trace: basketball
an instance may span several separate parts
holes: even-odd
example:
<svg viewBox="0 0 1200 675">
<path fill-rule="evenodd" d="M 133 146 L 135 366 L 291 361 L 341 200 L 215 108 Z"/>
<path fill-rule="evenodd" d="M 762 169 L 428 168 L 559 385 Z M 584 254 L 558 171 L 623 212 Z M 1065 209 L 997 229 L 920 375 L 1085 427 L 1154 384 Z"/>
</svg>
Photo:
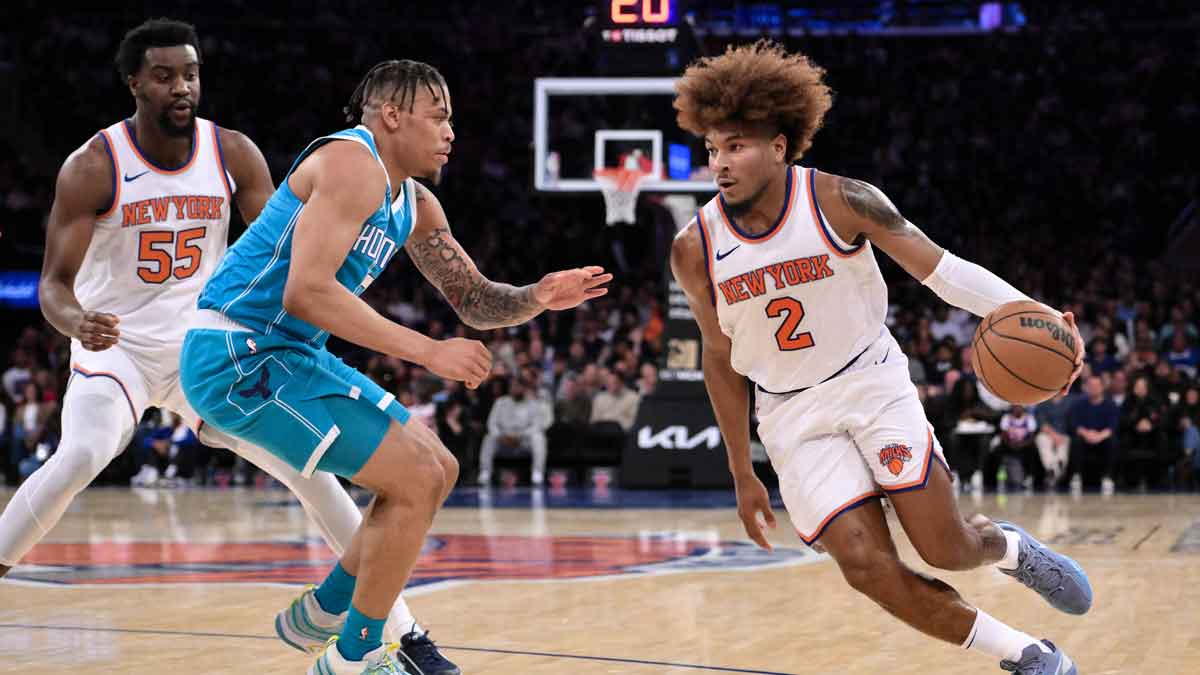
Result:
<svg viewBox="0 0 1200 675">
<path fill-rule="evenodd" d="M 1077 344 L 1072 329 L 1055 311 L 1040 303 L 1032 301 L 1015 301 L 1003 305 L 990 313 L 979 325 L 972 341 L 972 366 L 980 381 L 992 393 L 1013 404 L 1032 405 L 1049 399 L 1066 385 L 1074 369 L 1076 356 L 1081 345 Z"/>
</svg>

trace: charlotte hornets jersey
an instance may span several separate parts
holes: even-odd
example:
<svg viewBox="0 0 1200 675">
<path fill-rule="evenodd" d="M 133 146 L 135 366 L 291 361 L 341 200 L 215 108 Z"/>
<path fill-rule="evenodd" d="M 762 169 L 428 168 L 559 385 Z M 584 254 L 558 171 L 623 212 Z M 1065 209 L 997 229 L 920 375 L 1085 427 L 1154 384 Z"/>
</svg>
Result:
<svg viewBox="0 0 1200 675">
<path fill-rule="evenodd" d="M 290 189 L 287 179 L 307 156 L 326 143 L 342 141 L 361 143 L 383 167 L 373 135 L 365 126 L 360 125 L 315 140 L 301 153 L 256 220 L 228 251 L 220 266 L 206 285 L 199 299 L 199 308 L 217 311 L 239 324 L 266 335 L 277 333 L 316 347 L 322 346 L 328 339 L 328 333 L 287 313 L 283 307 L 284 290 L 291 261 L 291 244 L 295 225 L 305 205 Z M 337 281 L 357 296 L 373 282 L 404 244 L 415 222 L 415 183 L 410 177 L 402 183 L 394 199 L 390 181 L 377 209 L 363 224 L 359 236 L 336 275 Z"/>
<path fill-rule="evenodd" d="M 758 235 L 746 234 L 728 214 L 720 194 L 700 209 L 698 216 L 720 329 L 732 340 L 731 366 L 768 392 L 783 392 L 812 386 L 835 374 L 886 332 L 887 289 L 868 241 L 853 245 L 842 242 L 825 221 L 815 195 L 815 168 L 789 167 L 785 204 L 772 230 Z"/>
</svg>

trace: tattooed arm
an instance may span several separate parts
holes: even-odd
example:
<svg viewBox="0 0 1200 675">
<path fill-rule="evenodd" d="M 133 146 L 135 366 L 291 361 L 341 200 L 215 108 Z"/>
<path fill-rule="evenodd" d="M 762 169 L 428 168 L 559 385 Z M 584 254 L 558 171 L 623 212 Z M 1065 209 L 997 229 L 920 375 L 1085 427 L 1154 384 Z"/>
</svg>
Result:
<svg viewBox="0 0 1200 675">
<path fill-rule="evenodd" d="M 818 172 L 816 181 L 818 202 L 829 224 L 844 242 L 855 243 L 867 239 L 886 253 L 917 280 L 924 280 L 933 272 L 943 255 L 943 249 L 928 238 L 920 229 L 903 217 L 895 206 L 883 192 L 864 181 Z"/>
<path fill-rule="evenodd" d="M 416 224 L 404 247 L 418 269 L 443 295 L 464 323 L 476 329 L 485 330 L 525 323 L 547 309 L 566 309 L 607 292 L 600 286 L 613 278 L 597 266 L 551 273 L 535 284 L 518 287 L 489 280 L 480 271 L 451 233 L 444 210 L 435 195 L 418 184 L 416 192 L 417 210 Z"/>
<path fill-rule="evenodd" d="M 948 303 L 982 317 L 1006 303 L 1030 298 L 987 269 L 956 256 L 931 241 L 920 229 L 904 218 L 883 192 L 864 181 L 826 174 L 817 174 L 817 197 L 829 224 L 843 241 L 850 242 L 866 238 L 885 252 L 910 274 Z M 1083 344 L 1071 312 L 1066 312 L 1061 315 L 1074 332 L 1077 344 Z M 1075 371 L 1063 392 L 1067 391 L 1080 372 L 1084 349 L 1077 354 Z"/>
</svg>

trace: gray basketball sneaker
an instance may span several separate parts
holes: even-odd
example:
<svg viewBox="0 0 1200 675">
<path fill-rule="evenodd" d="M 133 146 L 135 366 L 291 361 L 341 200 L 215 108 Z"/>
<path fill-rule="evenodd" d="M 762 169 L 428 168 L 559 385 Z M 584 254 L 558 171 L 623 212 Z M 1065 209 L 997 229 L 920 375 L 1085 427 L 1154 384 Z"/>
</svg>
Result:
<svg viewBox="0 0 1200 675">
<path fill-rule="evenodd" d="M 1093 593 L 1087 575 L 1076 561 L 1052 550 L 1014 524 L 1006 521 L 995 521 L 996 525 L 1002 529 L 1018 533 L 1021 539 L 1018 557 L 1018 567 L 1014 570 L 1000 569 L 1004 573 L 1013 577 L 1042 596 L 1053 607 L 1066 613 L 1080 615 L 1085 613 L 1090 609 L 1093 599 Z"/>
<path fill-rule="evenodd" d="M 1019 662 L 1003 660 L 1000 665 L 1003 670 L 1013 672 L 1019 675 L 1078 675 L 1078 669 L 1068 656 L 1049 641 L 1044 639 L 1042 643 L 1051 650 L 1048 654 L 1036 645 L 1029 645 L 1023 652 Z"/>
</svg>

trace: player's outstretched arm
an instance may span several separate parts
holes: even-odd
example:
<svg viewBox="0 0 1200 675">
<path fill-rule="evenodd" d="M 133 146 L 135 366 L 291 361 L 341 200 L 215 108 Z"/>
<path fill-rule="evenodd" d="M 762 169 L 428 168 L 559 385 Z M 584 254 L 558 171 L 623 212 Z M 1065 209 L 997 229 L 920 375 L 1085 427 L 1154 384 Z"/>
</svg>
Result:
<svg viewBox="0 0 1200 675">
<path fill-rule="evenodd" d="M 430 283 L 440 291 L 464 323 L 476 329 L 484 330 L 522 324 L 546 310 L 568 309 L 605 294 L 608 290 L 602 286 L 613 278 L 600 267 L 592 266 L 550 273 L 535 284 L 518 287 L 489 280 L 480 271 L 451 233 L 445 213 L 437 197 L 419 184 L 416 193 L 417 217 L 413 232 L 404 246 L 416 266 Z"/>
<path fill-rule="evenodd" d="M 713 291 L 705 264 L 705 253 L 697 222 L 693 221 L 674 238 L 671 254 L 671 267 L 673 275 L 682 288 L 702 334 L 702 367 L 705 385 L 726 446 L 729 465 L 737 490 L 738 512 L 748 536 L 761 547 L 771 549 L 758 517 L 761 512 L 766 525 L 775 528 L 775 521 L 766 490 L 753 471 L 749 441 L 749 397 L 747 380 L 733 369 L 730 359 L 731 341 L 720 329 L 713 300 Z"/>
<path fill-rule="evenodd" d="M 245 223 L 250 224 L 256 219 L 275 189 L 266 160 L 257 146 L 248 136 L 233 130 L 221 128 L 218 131 L 226 167 L 232 176 L 236 185 L 235 202 Z"/>
<path fill-rule="evenodd" d="M 910 274 L 948 303 L 983 317 L 1005 303 L 1030 298 L 987 269 L 958 257 L 934 243 L 920 229 L 903 217 L 895 206 L 881 190 L 863 181 L 824 173 L 817 176 L 817 193 L 822 209 L 835 232 L 846 242 L 868 239 L 885 252 Z M 1084 344 L 1070 311 L 1061 314 L 1075 334 L 1077 344 Z M 1068 389 L 1082 368 L 1083 350 L 1080 350 Z"/>
<path fill-rule="evenodd" d="M 379 206 L 386 187 L 386 177 L 378 163 L 364 148 L 355 143 L 339 142 L 325 145 L 313 153 L 289 179 L 293 191 L 304 200 L 305 204 L 296 224 L 291 246 L 292 258 L 283 298 L 284 309 L 293 316 L 356 344 L 422 365 L 439 376 L 464 381 L 472 389 L 486 378 L 491 369 L 491 355 L 480 342 L 457 338 L 437 341 L 388 320 L 341 284 L 335 276 L 360 235 L 363 224 Z"/>
<path fill-rule="evenodd" d="M 111 162 L 102 139 L 97 136 L 69 156 L 61 168 L 57 178 L 54 198 L 47 224 L 46 247 L 39 287 L 39 299 L 43 315 L 62 334 L 80 340 L 85 349 L 99 352 L 117 343 L 119 336 L 118 319 L 115 315 L 85 310 L 74 294 L 75 279 L 89 247 L 98 213 L 107 208 L 116 197 L 113 189 L 116 184 Z"/>
</svg>

